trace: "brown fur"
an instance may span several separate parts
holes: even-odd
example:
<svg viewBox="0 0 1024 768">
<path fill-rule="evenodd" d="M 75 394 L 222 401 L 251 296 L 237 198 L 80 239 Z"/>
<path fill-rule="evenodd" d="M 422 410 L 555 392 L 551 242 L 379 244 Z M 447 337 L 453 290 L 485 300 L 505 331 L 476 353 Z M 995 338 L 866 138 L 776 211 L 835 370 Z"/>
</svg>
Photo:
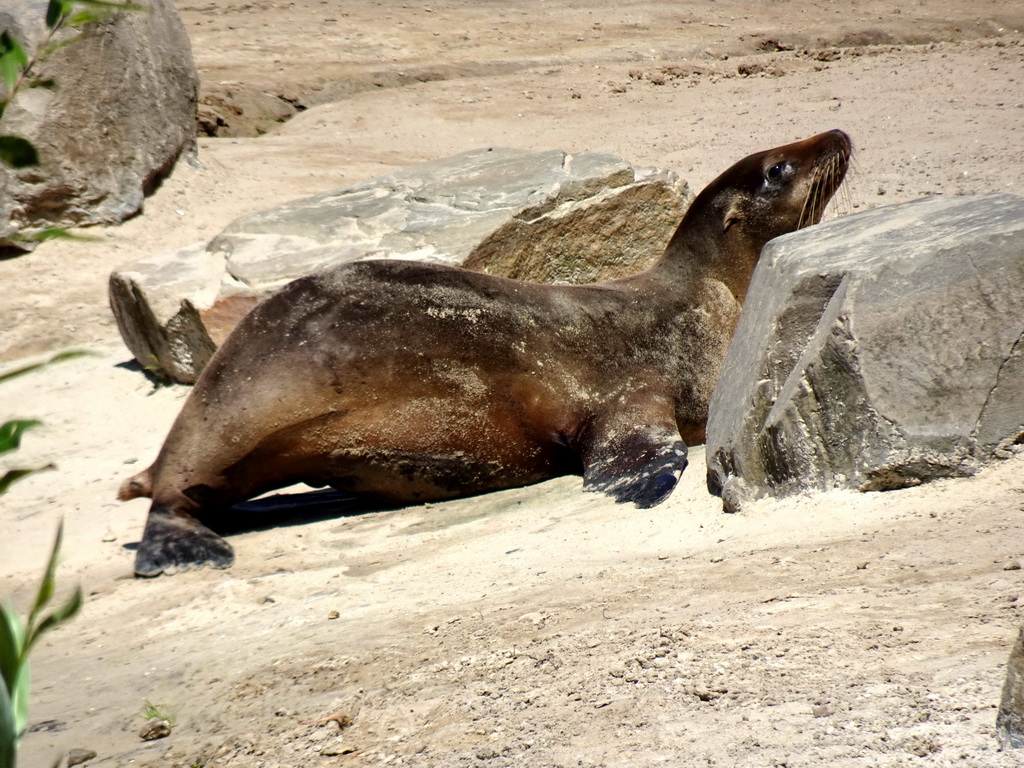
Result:
<svg viewBox="0 0 1024 768">
<path fill-rule="evenodd" d="M 296 280 L 256 307 L 233 332 L 208 365 L 176 421 L 154 465 L 122 486 L 121 499 L 149 494 L 154 502 L 135 564 L 142 576 L 205 562 L 224 568 L 234 560 L 230 546 L 198 521 L 265 491 L 300 482 L 330 486 L 397 504 L 437 500 L 537 482 L 555 476 L 582 472 L 586 488 L 649 507 L 668 497 L 685 465 L 686 445 L 702 442 L 710 397 L 762 246 L 771 238 L 817 220 L 844 176 L 851 147 L 846 135 L 835 131 L 745 158 L 712 182 L 694 201 L 661 258 L 650 270 L 624 279 L 574 287 L 526 283 L 455 268 L 405 261 L 366 261 L 349 264 Z"/>
</svg>

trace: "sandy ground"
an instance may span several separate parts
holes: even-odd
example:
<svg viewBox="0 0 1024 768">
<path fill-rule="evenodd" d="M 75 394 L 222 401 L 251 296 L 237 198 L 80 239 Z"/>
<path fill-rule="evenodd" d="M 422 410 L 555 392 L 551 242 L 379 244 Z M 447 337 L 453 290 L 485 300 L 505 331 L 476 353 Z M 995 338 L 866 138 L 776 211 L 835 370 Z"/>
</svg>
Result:
<svg viewBox="0 0 1024 768">
<path fill-rule="evenodd" d="M 216 766 L 408 765 L 413 766 L 1014 766 L 1021 756 L 998 752 L 993 728 L 1005 660 L 1022 617 L 1024 458 L 997 464 L 975 478 L 883 494 L 839 494 L 756 504 L 741 515 L 727 516 L 703 489 L 702 448 L 695 447 L 683 483 L 666 505 L 642 512 L 581 491 L 578 477 L 446 504 L 298 520 L 254 518 L 231 539 L 239 556 L 235 568 L 137 582 L 129 575 L 147 504 L 113 500 L 119 480 L 152 460 L 188 389 L 154 386 L 130 364 L 105 302 L 109 270 L 135 257 L 209 238 L 240 215 L 439 156 L 490 145 L 616 152 L 631 162 L 675 169 L 697 189 L 745 154 L 840 126 L 857 144 L 857 165 L 838 214 L 939 194 L 1024 193 L 1024 8 L 995 0 L 821 3 L 697 0 L 693 3 L 524 0 L 408 5 L 360 0 L 213 0 L 181 7 L 209 104 L 240 106 L 223 134 L 255 131 L 253 99 L 306 107 L 298 116 L 260 137 L 224 136 L 200 140 L 200 167 L 180 166 L 133 221 L 95 231 L 93 244 L 51 243 L 20 259 L 0 262 L 0 361 L 5 363 L 73 344 L 97 353 L 2 385 L 0 417 L 36 417 L 45 424 L 27 437 L 21 459 L 59 465 L 18 485 L 0 501 L 0 590 L 25 607 L 60 517 L 68 528 L 61 582 L 83 584 L 89 599 L 79 619 L 49 636 L 35 658 L 32 724 L 24 745 L 24 765 L 42 765 L 63 748 L 94 749 L 93 765 Z M 175 716 L 172 736 L 149 743 L 139 739 L 146 700 Z"/>
</svg>

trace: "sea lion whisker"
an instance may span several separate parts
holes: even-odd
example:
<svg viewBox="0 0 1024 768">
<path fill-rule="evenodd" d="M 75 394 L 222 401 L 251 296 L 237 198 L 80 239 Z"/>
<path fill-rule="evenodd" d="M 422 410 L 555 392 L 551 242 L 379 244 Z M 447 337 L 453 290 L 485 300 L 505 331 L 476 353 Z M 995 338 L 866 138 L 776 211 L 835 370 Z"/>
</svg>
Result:
<svg viewBox="0 0 1024 768">
<path fill-rule="evenodd" d="M 839 186 L 838 179 L 838 155 L 833 155 L 829 159 L 826 171 L 827 175 L 819 197 L 819 208 L 816 220 L 820 222 L 830 201 L 834 199 L 834 195 Z"/>
<path fill-rule="evenodd" d="M 797 230 L 801 229 L 809 225 L 812 221 L 813 217 L 814 201 L 819 185 L 820 169 L 816 168 L 812 170 L 813 175 L 803 202 L 797 224 Z"/>
<path fill-rule="evenodd" d="M 820 222 L 830 204 L 834 204 L 838 214 L 840 207 L 840 202 L 836 195 L 840 190 L 849 202 L 848 193 L 844 184 L 845 180 L 844 167 L 846 159 L 837 153 L 828 158 L 822 169 L 819 183 L 814 191 L 815 199 L 812 214 L 812 224 L 816 221 Z"/>
<path fill-rule="evenodd" d="M 808 191 L 803 204 L 798 222 L 797 229 L 802 229 L 815 223 L 820 203 L 819 199 L 824 185 L 824 180 L 827 173 L 827 167 L 815 167 Z"/>
</svg>

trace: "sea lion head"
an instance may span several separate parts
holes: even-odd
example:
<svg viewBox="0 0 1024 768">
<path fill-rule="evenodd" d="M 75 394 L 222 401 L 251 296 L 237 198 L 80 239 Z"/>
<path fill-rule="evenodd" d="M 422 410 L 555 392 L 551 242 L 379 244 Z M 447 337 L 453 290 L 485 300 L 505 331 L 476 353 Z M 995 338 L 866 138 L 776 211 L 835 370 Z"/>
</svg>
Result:
<svg viewBox="0 0 1024 768">
<path fill-rule="evenodd" d="M 816 135 L 801 141 L 749 155 L 732 166 L 715 179 L 695 199 L 666 250 L 666 258 L 687 262 L 728 285 L 738 300 L 742 300 L 761 249 L 770 239 L 819 222 L 826 206 L 845 178 L 852 152 L 852 144 L 847 134 L 838 129 Z"/>
<path fill-rule="evenodd" d="M 751 240 L 759 248 L 772 238 L 819 222 L 826 206 L 845 178 L 853 146 L 847 134 L 835 129 L 801 141 L 751 155 L 737 163 L 715 180 L 706 190 L 717 204 L 713 206 L 720 216 L 722 233 Z"/>
</svg>

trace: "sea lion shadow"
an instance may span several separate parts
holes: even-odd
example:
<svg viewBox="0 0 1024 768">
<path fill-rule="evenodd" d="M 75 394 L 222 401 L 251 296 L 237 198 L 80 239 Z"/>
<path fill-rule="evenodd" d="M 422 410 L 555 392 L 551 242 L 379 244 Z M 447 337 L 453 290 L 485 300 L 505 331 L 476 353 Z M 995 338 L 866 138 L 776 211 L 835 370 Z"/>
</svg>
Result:
<svg viewBox="0 0 1024 768">
<path fill-rule="evenodd" d="M 143 366 L 134 359 L 114 364 L 114 368 L 142 374 L 149 382 L 153 388 L 149 394 L 151 395 L 159 389 L 165 387 L 169 387 L 177 384 L 160 370 L 156 364 L 154 358 L 154 364 L 150 366 Z"/>
<path fill-rule="evenodd" d="M 220 512 L 211 512 L 204 517 L 204 524 L 219 535 L 227 536 L 282 527 L 288 527 L 331 519 L 356 516 L 368 513 L 383 511 L 392 507 L 332 489 L 324 489 L 274 494 L 238 503 Z M 124 545 L 124 549 L 135 552 L 141 542 L 132 542 Z"/>
<path fill-rule="evenodd" d="M 287 526 L 298 525 L 336 518 L 350 517 L 383 510 L 390 507 L 374 501 L 330 488 L 278 493 L 238 503 L 220 513 L 211 514 L 203 520 L 209 527 L 222 535 L 230 535 Z"/>
</svg>

